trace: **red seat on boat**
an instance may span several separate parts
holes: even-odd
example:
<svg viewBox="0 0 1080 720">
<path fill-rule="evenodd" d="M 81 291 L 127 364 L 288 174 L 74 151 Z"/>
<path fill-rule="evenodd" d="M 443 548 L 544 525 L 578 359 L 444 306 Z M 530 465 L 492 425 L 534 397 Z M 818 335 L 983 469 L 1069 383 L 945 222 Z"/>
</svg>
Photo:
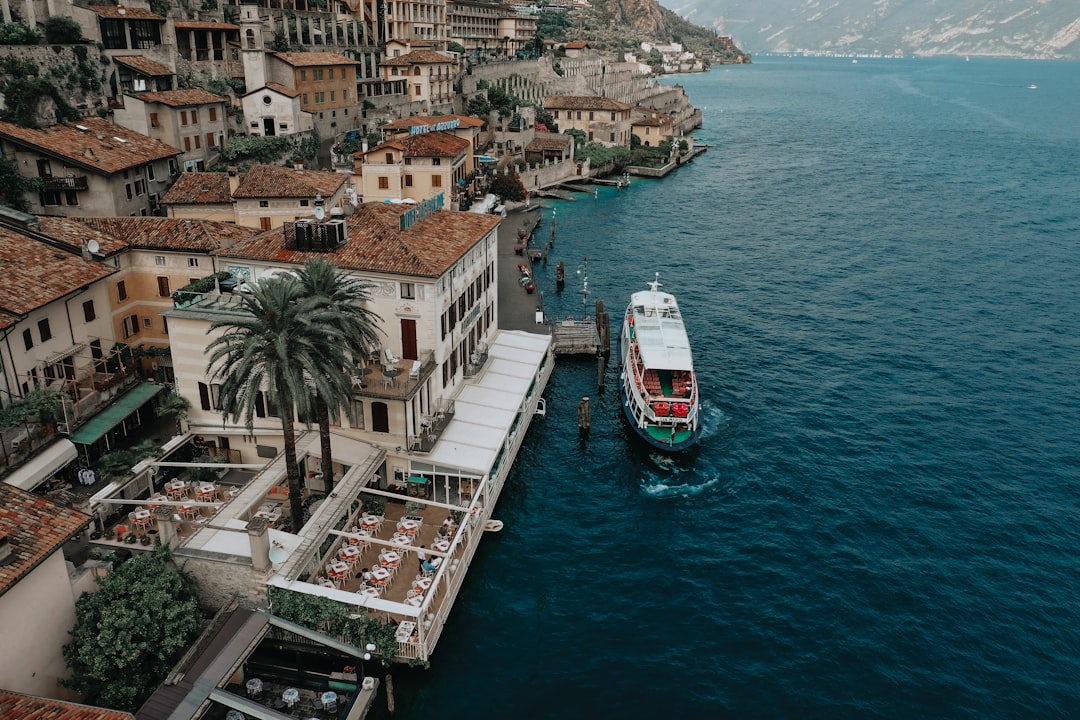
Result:
<svg viewBox="0 0 1080 720">
<path fill-rule="evenodd" d="M 653 403 L 653 407 L 654 413 L 658 416 L 665 417 L 669 415 L 670 411 L 670 404 L 667 402 L 661 402 L 663 401 Z"/>
<path fill-rule="evenodd" d="M 673 413 L 675 417 L 682 418 L 687 418 L 689 411 L 689 406 L 685 403 L 675 403 L 673 406 Z"/>
</svg>

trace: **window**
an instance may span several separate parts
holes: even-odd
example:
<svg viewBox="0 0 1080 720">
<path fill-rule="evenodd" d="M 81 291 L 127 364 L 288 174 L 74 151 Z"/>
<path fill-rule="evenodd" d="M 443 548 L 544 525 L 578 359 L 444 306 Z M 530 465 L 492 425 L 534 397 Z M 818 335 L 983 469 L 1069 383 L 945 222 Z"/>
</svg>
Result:
<svg viewBox="0 0 1080 720">
<path fill-rule="evenodd" d="M 269 201 L 265 200 L 260 200 L 259 203 L 259 207 L 264 208 L 268 208 L 269 206 Z"/>
<path fill-rule="evenodd" d="M 394 158 L 393 153 L 389 152 L 385 152 L 385 163 L 388 164 L 393 164 L 394 162 Z"/>
<path fill-rule="evenodd" d="M 209 386 L 205 383 L 199 381 L 198 388 L 200 400 L 200 407 L 204 410 L 211 410 Z"/>
<path fill-rule="evenodd" d="M 413 183 L 413 176 L 408 174 L 404 176 L 405 184 L 406 187 L 412 187 Z"/>
<path fill-rule="evenodd" d="M 150 317 L 145 317 L 142 319 L 143 325 L 143 327 L 148 329 L 152 327 L 152 318 Z"/>
<path fill-rule="evenodd" d="M 164 334 L 168 335 L 168 321 L 165 315 L 161 316 L 162 322 L 162 330 Z"/>
<path fill-rule="evenodd" d="M 327 71 L 327 79 L 334 79 L 334 69 L 330 67 Z"/>
<path fill-rule="evenodd" d="M 191 120 L 192 124 L 196 124 L 199 122 L 198 119 L 198 111 L 196 110 L 192 110 L 191 113 Z"/>
<path fill-rule="evenodd" d="M 154 259 L 155 261 L 155 265 L 160 266 L 166 266 L 166 257 L 162 255 L 155 255 Z"/>
<path fill-rule="evenodd" d="M 191 141 L 190 137 L 183 137 L 184 150 L 189 152 L 191 149 Z"/>
<path fill-rule="evenodd" d="M 324 78 L 324 70 L 320 68 L 317 68 L 312 70 L 312 77 L 314 81 L 322 81 Z"/>
<path fill-rule="evenodd" d="M 211 106 L 208 110 L 209 116 L 209 120 L 212 122 L 217 120 L 217 108 Z"/>
<path fill-rule="evenodd" d="M 576 115 L 576 119 L 579 120 L 583 119 L 582 118 L 582 113 L 581 111 L 577 111 Z"/>
<path fill-rule="evenodd" d="M 194 145 L 196 149 L 200 149 L 201 147 L 201 137 L 197 135 L 195 135 L 193 139 L 194 139 Z"/>
<path fill-rule="evenodd" d="M 38 321 L 38 329 L 41 340 L 43 343 L 51 339 L 51 330 L 48 318 Z"/>
<path fill-rule="evenodd" d="M 610 114 L 610 119 L 611 121 L 615 121 L 616 119 L 616 114 L 613 110 Z"/>
<path fill-rule="evenodd" d="M 158 295 L 161 297 L 167 297 L 171 296 L 169 278 L 165 276 L 157 276 Z"/>
<path fill-rule="evenodd" d="M 441 158 L 432 158 L 432 165 L 436 166 L 440 166 L 441 164 Z"/>
<path fill-rule="evenodd" d="M 559 113 L 561 112 L 558 110 L 554 110 L 553 113 L 553 118 L 557 120 L 560 116 Z"/>
<path fill-rule="evenodd" d="M 58 206 L 62 204 L 62 197 L 59 191 L 44 191 L 41 193 L 42 203 L 43 206 Z"/>
<path fill-rule="evenodd" d="M 159 128 L 160 126 L 159 116 L 158 113 L 150 113 L 150 126 L 153 128 Z"/>
<path fill-rule="evenodd" d="M 129 200 L 133 198 L 132 185 L 129 183 L 125 185 L 126 196 Z"/>
<path fill-rule="evenodd" d="M 413 283 L 402 282 L 400 285 L 400 295 L 402 299 L 415 299 L 415 287 Z"/>
<path fill-rule="evenodd" d="M 302 95 L 302 104 L 307 105 L 309 101 L 307 92 Z M 257 122 L 255 125 L 257 126 Z"/>
<path fill-rule="evenodd" d="M 587 118 L 591 121 L 594 120 L 594 113 L 593 111 L 589 111 L 589 118 Z"/>
<path fill-rule="evenodd" d="M 67 205 L 71 206 L 75 206 L 79 205 L 78 196 L 78 192 L 71 190 L 65 190 L 65 201 Z"/>
<path fill-rule="evenodd" d="M 117 284 L 117 291 L 118 299 L 121 303 L 127 299 L 126 282 L 124 281 L 119 281 Z"/>
<path fill-rule="evenodd" d="M 378 178 L 378 189 L 389 189 L 389 179 L 383 175 Z"/>
<path fill-rule="evenodd" d="M 365 425 L 364 416 L 364 405 L 363 401 L 354 399 L 350 401 L 352 412 L 354 419 L 351 423 L 353 428 L 360 429 L 364 429 Z"/>
<path fill-rule="evenodd" d="M 209 149 L 215 147 L 215 138 L 213 133 L 206 133 L 206 144 Z"/>
<path fill-rule="evenodd" d="M 260 217 L 260 228 L 263 230 L 271 230 L 271 217 Z"/>
<path fill-rule="evenodd" d="M 147 180 L 151 181 L 155 180 L 155 170 L 153 164 L 146 165 Z"/>
<path fill-rule="evenodd" d="M 137 314 L 133 314 L 123 318 L 122 322 L 124 338 L 127 338 L 138 333 L 140 329 L 139 326 L 139 319 Z"/>
<path fill-rule="evenodd" d="M 194 257 L 188 257 L 187 260 L 187 266 L 190 268 L 195 268 L 199 267 L 199 259 Z"/>
<path fill-rule="evenodd" d="M 433 175 L 431 178 L 431 185 L 433 188 L 438 187 L 442 187 L 442 175 Z"/>
<path fill-rule="evenodd" d="M 609 133 L 609 140 L 610 142 L 614 142 L 615 140 L 615 134 L 616 133 L 613 132 Z"/>
<path fill-rule="evenodd" d="M 325 102 L 325 92 L 319 91 L 320 92 L 315 92 L 314 96 L 314 100 L 316 104 L 321 104 Z"/>
<path fill-rule="evenodd" d="M 279 123 L 279 127 L 278 125 L 280 131 L 287 132 L 289 128 L 288 123 Z"/>
<path fill-rule="evenodd" d="M 335 101 L 335 91 L 331 90 L 330 93 L 330 101 L 333 102 Z"/>
<path fill-rule="evenodd" d="M 185 127 L 188 123 L 188 118 L 187 111 L 181 111 L 181 125 Z"/>
<path fill-rule="evenodd" d="M 307 79 L 307 71 L 302 69 L 301 71 L 300 69 L 300 80 L 302 81 L 306 81 Z"/>
<path fill-rule="evenodd" d="M 134 186 L 136 196 L 140 196 L 145 194 L 145 182 L 142 180 L 136 180 Z"/>
<path fill-rule="evenodd" d="M 347 100 L 348 98 L 348 90 L 343 90 L 342 93 L 343 100 Z M 346 109 L 346 113 L 347 115 L 347 111 Z"/>
<path fill-rule="evenodd" d="M 34 345 L 32 334 L 29 328 L 23 331 L 24 346 L 26 350 L 30 350 Z"/>
<path fill-rule="evenodd" d="M 84 322 L 90 322 L 96 319 L 96 314 L 93 300 L 86 300 L 82 305 L 84 316 Z"/>
</svg>

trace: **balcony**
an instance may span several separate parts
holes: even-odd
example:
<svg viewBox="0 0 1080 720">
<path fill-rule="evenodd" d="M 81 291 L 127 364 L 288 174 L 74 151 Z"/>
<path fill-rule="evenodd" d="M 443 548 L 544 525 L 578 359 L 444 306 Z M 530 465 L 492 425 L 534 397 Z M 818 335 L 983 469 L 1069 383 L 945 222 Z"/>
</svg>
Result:
<svg viewBox="0 0 1080 720">
<path fill-rule="evenodd" d="M 42 188 L 46 191 L 83 191 L 88 190 L 88 180 L 87 176 L 70 176 L 66 177 L 45 177 L 41 178 L 43 184 Z"/>
<path fill-rule="evenodd" d="M 356 395 L 361 397 L 391 400 L 404 400 L 412 397 L 426 381 L 435 370 L 437 366 L 431 351 L 422 352 L 420 361 L 404 359 L 393 365 L 386 365 L 373 362 L 356 370 L 353 376 L 353 388 Z M 417 369 L 416 362 L 421 363 Z"/>
<path fill-rule="evenodd" d="M 455 414 L 455 406 L 454 401 L 444 401 L 440 400 L 433 409 L 432 415 L 424 415 L 420 417 L 421 434 L 415 436 L 409 435 L 409 452 L 430 453 Z"/>
</svg>

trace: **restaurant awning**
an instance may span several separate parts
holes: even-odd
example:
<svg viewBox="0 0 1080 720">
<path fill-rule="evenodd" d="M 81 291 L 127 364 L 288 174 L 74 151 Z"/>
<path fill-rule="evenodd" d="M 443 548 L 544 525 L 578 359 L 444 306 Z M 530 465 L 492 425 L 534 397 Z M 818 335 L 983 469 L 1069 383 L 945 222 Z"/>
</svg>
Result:
<svg viewBox="0 0 1080 720">
<path fill-rule="evenodd" d="M 5 479 L 6 483 L 27 491 L 31 491 L 69 463 L 77 458 L 77 450 L 74 444 L 65 438 L 59 438 L 54 443 L 38 454 L 34 456 Z"/>
<path fill-rule="evenodd" d="M 145 403 L 163 390 L 166 386 L 143 382 L 137 385 L 71 434 L 70 438 L 73 443 L 87 445 L 94 443 L 136 411 Z"/>
</svg>

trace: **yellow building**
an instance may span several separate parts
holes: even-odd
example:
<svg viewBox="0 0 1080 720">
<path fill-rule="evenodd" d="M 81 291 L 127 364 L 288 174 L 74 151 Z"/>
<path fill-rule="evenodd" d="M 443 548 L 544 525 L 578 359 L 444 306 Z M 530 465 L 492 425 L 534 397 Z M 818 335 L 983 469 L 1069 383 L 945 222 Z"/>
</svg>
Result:
<svg viewBox="0 0 1080 720">
<path fill-rule="evenodd" d="M 363 199 L 367 202 L 375 201 L 412 199 L 418 201 L 446 194 L 451 198 L 468 175 L 468 167 L 472 160 L 472 146 L 469 140 L 442 131 L 435 131 L 400 136 L 358 155 L 361 162 L 359 169 Z"/>
</svg>

